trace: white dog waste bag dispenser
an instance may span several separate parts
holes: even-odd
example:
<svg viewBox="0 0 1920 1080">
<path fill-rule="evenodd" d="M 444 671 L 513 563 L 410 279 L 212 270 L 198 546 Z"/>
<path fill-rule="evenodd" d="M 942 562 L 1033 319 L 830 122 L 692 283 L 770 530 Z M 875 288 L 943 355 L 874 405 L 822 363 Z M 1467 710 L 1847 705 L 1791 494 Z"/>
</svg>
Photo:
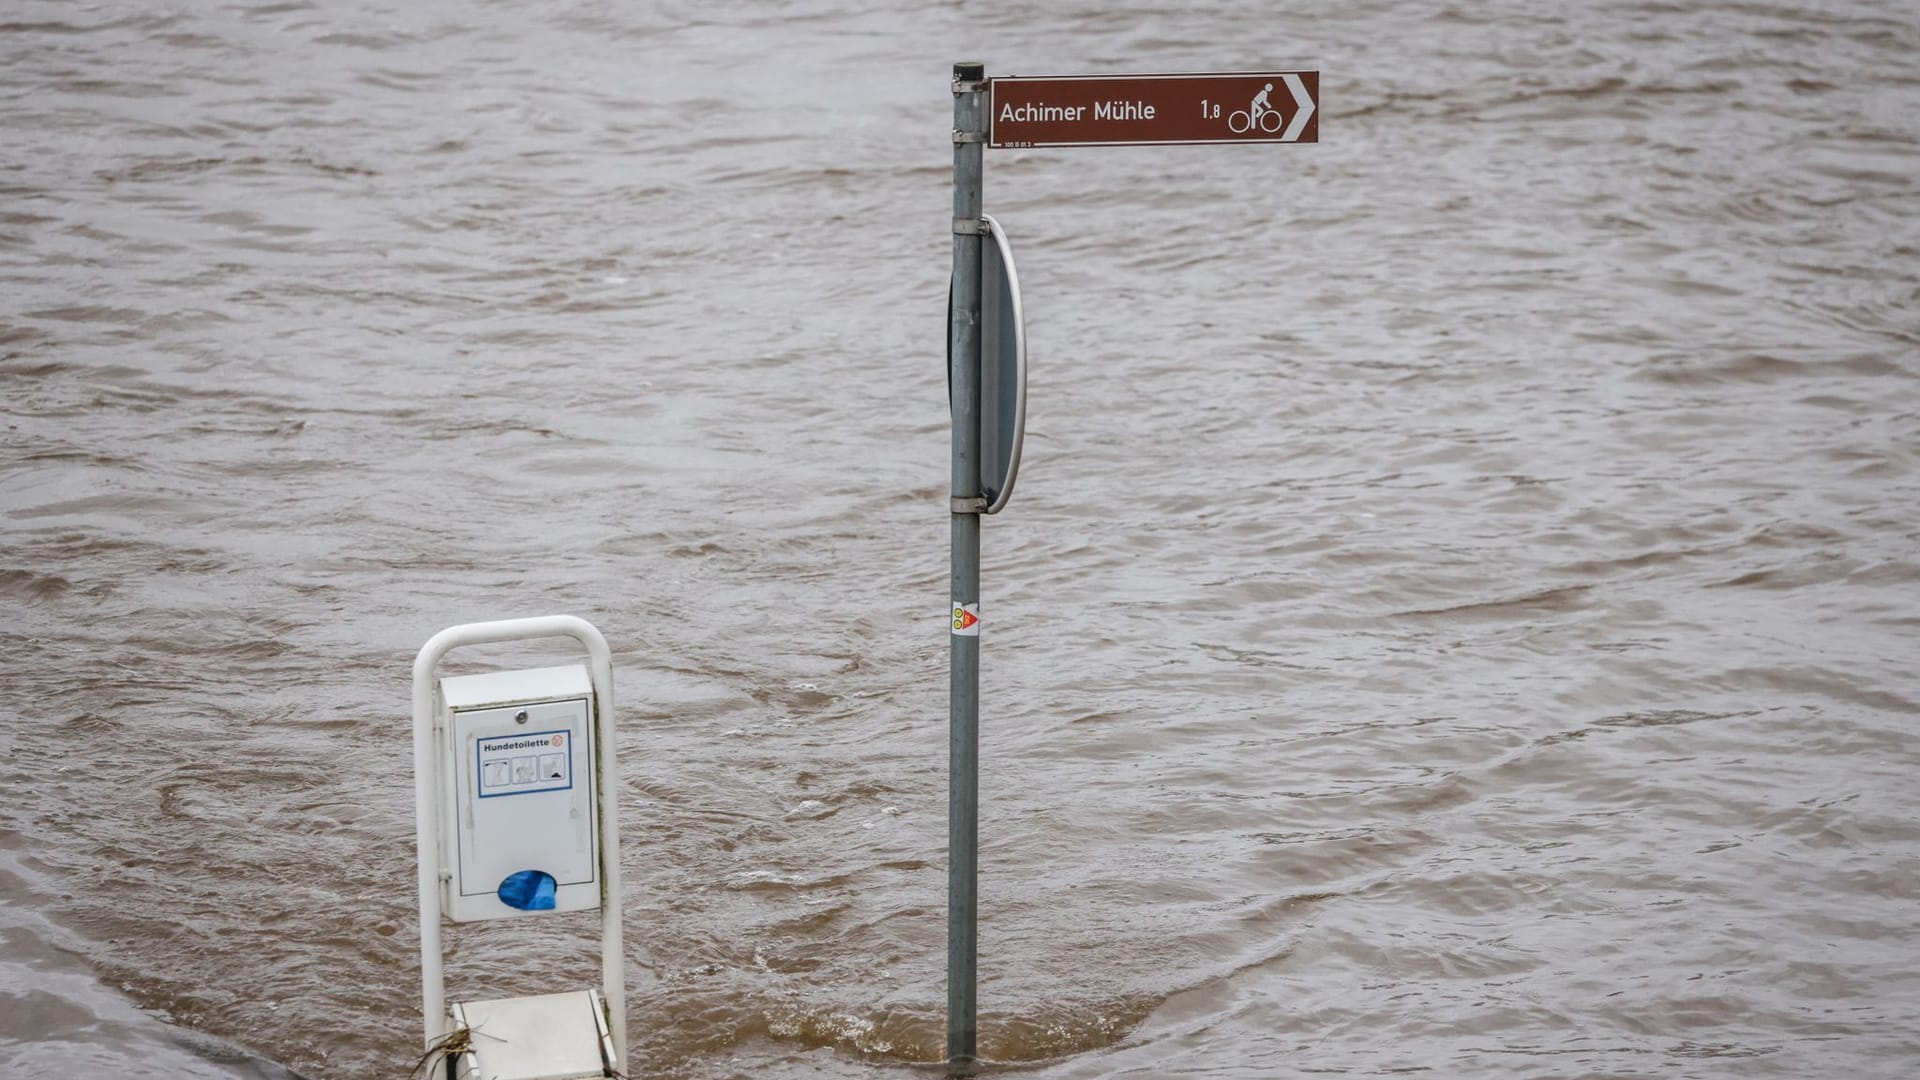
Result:
<svg viewBox="0 0 1920 1080">
<path fill-rule="evenodd" d="M 420 863 L 423 1004 L 428 1048 L 442 1051 L 449 1077 L 495 1080 L 566 1080 L 613 1075 L 625 1066 L 624 972 L 620 938 L 616 808 L 607 780 L 613 774 L 610 656 L 603 638 L 588 624 L 569 615 L 457 626 L 434 636 L 415 663 L 415 757 Z M 601 909 L 602 913 L 602 984 L 601 989 L 481 1002 L 445 1002 L 439 920 L 467 922 Z M 460 645 L 557 635 L 573 637 L 588 649 L 590 663 L 432 679 L 443 654 Z"/>
<path fill-rule="evenodd" d="M 439 695 L 448 737 L 442 761 L 455 812 L 442 841 L 450 877 L 444 883 L 443 910 L 454 922 L 513 917 L 527 912 L 588 910 L 599 907 L 598 850 L 594 804 L 592 718 L 595 702 L 589 673 L 584 664 L 441 679 Z"/>
</svg>

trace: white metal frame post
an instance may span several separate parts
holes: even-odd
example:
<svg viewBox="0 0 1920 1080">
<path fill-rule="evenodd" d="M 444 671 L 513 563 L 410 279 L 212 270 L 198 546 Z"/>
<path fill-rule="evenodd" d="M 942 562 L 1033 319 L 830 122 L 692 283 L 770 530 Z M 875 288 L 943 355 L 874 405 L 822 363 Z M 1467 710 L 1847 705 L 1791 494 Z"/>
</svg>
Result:
<svg viewBox="0 0 1920 1080">
<path fill-rule="evenodd" d="M 613 732 L 613 699 L 610 649 L 601 633 L 587 621 L 568 614 L 457 625 L 436 633 L 419 651 L 413 667 L 413 725 L 422 993 L 426 1048 L 430 1050 L 449 1032 L 442 952 L 440 884 L 448 876 L 442 844 L 441 814 L 447 793 L 439 791 L 434 670 L 449 651 L 462 646 L 561 636 L 573 638 L 587 652 L 596 702 L 597 746 L 595 800 L 599 815 L 602 936 L 602 993 L 608 1008 L 616 1071 L 624 1073 L 627 1056 L 627 1032 L 617 789 L 618 783 Z"/>
</svg>

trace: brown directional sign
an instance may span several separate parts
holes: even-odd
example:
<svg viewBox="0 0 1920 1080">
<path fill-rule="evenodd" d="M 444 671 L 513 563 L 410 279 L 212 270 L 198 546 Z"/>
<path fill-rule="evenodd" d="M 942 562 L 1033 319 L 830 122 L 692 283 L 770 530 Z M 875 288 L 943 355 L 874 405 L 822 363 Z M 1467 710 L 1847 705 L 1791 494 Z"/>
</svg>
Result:
<svg viewBox="0 0 1920 1080">
<path fill-rule="evenodd" d="M 989 146 L 999 148 L 1149 145 L 1187 143 L 1318 142 L 1319 71 L 1277 72 L 1090 76 L 1002 77 L 990 79 Z"/>
</svg>

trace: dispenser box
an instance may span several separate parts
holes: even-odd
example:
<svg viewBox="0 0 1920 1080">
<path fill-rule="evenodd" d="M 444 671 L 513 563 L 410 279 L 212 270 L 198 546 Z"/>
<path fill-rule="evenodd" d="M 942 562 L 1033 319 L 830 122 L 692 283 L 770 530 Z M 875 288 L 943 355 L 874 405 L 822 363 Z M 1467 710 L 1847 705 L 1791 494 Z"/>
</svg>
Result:
<svg viewBox="0 0 1920 1080">
<path fill-rule="evenodd" d="M 598 710 L 588 667 L 576 665 L 443 678 L 437 684 L 443 792 L 451 796 L 452 805 L 444 808 L 442 849 L 448 873 L 442 882 L 442 909 L 455 922 L 516 917 L 548 911 L 589 910 L 600 906 L 595 768 Z M 553 877 L 553 905 L 528 909 L 512 906 L 500 897 L 508 878 L 529 870 Z"/>
</svg>

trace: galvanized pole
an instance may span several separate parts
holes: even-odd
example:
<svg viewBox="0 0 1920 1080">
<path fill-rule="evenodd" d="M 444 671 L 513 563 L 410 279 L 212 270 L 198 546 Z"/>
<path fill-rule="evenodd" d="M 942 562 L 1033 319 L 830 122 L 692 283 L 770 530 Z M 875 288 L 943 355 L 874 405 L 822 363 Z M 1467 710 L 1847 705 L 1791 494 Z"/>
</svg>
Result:
<svg viewBox="0 0 1920 1080">
<path fill-rule="evenodd" d="M 950 638 L 950 746 L 947 1058 L 955 1066 L 972 1062 L 976 1055 L 979 622 L 978 613 L 980 521 L 983 508 L 980 473 L 981 313 L 982 182 L 985 121 L 982 105 L 985 96 L 984 63 L 964 61 L 953 66 L 953 243 L 949 340 L 952 429 L 951 478 L 951 589 L 954 628 Z"/>
</svg>

